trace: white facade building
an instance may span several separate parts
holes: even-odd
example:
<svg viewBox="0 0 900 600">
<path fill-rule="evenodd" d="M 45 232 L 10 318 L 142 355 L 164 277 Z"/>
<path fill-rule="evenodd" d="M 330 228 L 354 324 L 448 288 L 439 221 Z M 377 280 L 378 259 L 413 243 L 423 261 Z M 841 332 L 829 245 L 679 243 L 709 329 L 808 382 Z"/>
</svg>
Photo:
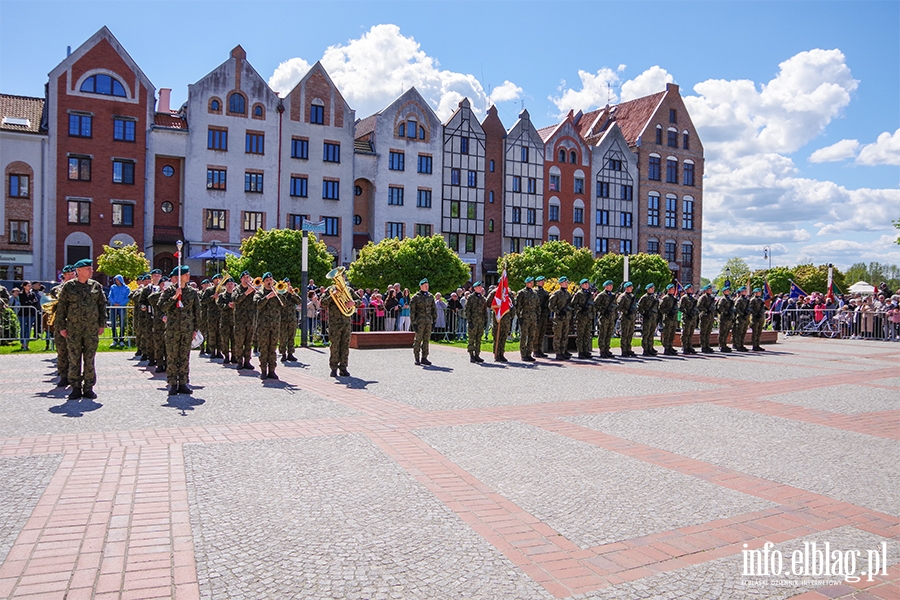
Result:
<svg viewBox="0 0 900 600">
<path fill-rule="evenodd" d="M 521 252 L 523 248 L 541 244 L 544 224 L 543 204 L 544 143 L 531 121 L 527 110 L 522 110 L 518 120 L 508 132 L 504 141 L 504 177 L 505 175 L 503 214 L 503 252 Z"/>
<path fill-rule="evenodd" d="M 599 257 L 609 252 L 631 254 L 645 251 L 638 248 L 638 238 L 639 218 L 637 198 L 638 172 L 637 156 L 631 150 L 616 122 L 612 122 L 591 148 L 592 154 L 592 180 L 595 185 L 592 210 L 594 226 L 592 241 L 595 255 Z M 657 248 L 653 253 L 659 253 Z"/>
</svg>

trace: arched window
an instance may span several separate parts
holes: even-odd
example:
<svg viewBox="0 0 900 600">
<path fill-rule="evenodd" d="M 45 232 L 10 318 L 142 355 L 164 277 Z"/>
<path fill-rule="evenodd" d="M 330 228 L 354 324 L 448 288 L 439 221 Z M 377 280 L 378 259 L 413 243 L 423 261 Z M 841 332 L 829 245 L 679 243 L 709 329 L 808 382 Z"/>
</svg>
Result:
<svg viewBox="0 0 900 600">
<path fill-rule="evenodd" d="M 246 114 L 246 102 L 244 97 L 240 94 L 235 92 L 229 98 L 229 112 L 239 114 Z"/>
<path fill-rule="evenodd" d="M 127 97 L 124 86 L 117 79 L 105 74 L 98 74 L 88 77 L 82 84 L 80 90 L 82 92 L 121 97 Z"/>
<path fill-rule="evenodd" d="M 560 149 L 562 150 L 559 150 L 558 158 L 558 162 L 566 163 L 566 152 L 564 149 Z"/>
<path fill-rule="evenodd" d="M 407 126 L 407 133 L 409 138 L 414 139 L 416 138 L 417 131 L 418 127 L 417 126 L 417 122 L 413 120 L 409 120 Z"/>
<path fill-rule="evenodd" d="M 423 126 L 419 126 L 419 139 L 421 140 L 425 140 L 426 136 L 425 128 Z"/>
<path fill-rule="evenodd" d="M 209 112 L 214 113 L 221 113 L 221 101 L 216 97 L 210 99 L 209 104 Z"/>
<path fill-rule="evenodd" d="M 253 108 L 253 117 L 258 118 L 264 118 L 265 114 L 264 107 L 260 104 L 256 104 Z"/>
<path fill-rule="evenodd" d="M 575 151 L 571 151 L 570 154 L 570 163 L 572 164 L 576 164 L 577 162 L 577 154 Z"/>
</svg>

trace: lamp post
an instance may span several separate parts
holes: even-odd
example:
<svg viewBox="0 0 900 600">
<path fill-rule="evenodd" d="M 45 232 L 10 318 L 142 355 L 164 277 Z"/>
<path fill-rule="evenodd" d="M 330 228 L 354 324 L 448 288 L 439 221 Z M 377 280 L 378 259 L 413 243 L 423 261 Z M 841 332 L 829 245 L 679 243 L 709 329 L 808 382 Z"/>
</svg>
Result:
<svg viewBox="0 0 900 600">
<path fill-rule="evenodd" d="M 726 275 L 725 281 L 724 283 L 725 285 L 730 286 L 731 281 L 730 280 L 731 275 L 731 271 L 730 267 L 726 267 L 725 271 Z"/>
<path fill-rule="evenodd" d="M 772 266 L 771 262 L 772 260 L 771 254 L 771 250 L 769 246 L 765 246 L 764 249 L 764 260 L 768 259 L 768 270 L 771 270 Z"/>
</svg>

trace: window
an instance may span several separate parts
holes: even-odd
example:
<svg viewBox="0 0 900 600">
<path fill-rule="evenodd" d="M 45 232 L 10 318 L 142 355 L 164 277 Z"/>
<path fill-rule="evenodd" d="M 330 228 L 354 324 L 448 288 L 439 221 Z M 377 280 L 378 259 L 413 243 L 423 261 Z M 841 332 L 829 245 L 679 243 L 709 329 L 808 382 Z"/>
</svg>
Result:
<svg viewBox="0 0 900 600">
<path fill-rule="evenodd" d="M 424 127 L 420 125 L 419 130 L 419 136 L 418 136 L 420 140 L 425 140 L 426 138 L 426 131 Z"/>
<path fill-rule="evenodd" d="M 693 247 L 691 243 L 683 243 L 682 246 L 682 266 L 692 266 L 693 260 Z"/>
<path fill-rule="evenodd" d="M 458 253 L 459 247 L 459 235 L 455 233 L 449 233 L 447 239 L 447 247 Z"/>
<path fill-rule="evenodd" d="M 687 131 L 686 130 L 683 134 L 683 140 L 682 145 L 683 149 L 688 150 L 689 150 L 689 135 Z"/>
<path fill-rule="evenodd" d="M 13 174 L 9 176 L 9 196 L 12 198 L 29 198 L 29 176 Z"/>
<path fill-rule="evenodd" d="M 168 201 L 164 201 L 161 205 L 161 209 L 163 213 L 170 213 L 174 210 L 174 206 L 172 202 Z"/>
<path fill-rule="evenodd" d="M 523 162 L 528 162 L 529 160 L 529 148 L 526 146 L 522 146 L 524 147 L 521 147 L 520 155 L 522 163 Z"/>
<path fill-rule="evenodd" d="M 338 200 L 340 194 L 339 190 L 340 182 L 337 180 L 329 180 L 325 179 L 327 180 L 323 180 L 322 197 L 323 199 Z"/>
<path fill-rule="evenodd" d="M 126 97 L 125 87 L 119 81 L 108 75 L 102 74 L 98 74 L 87 78 L 83 83 L 80 89 L 81 92 L 91 93 L 121 97 Z"/>
<path fill-rule="evenodd" d="M 420 237 L 430 237 L 432 234 L 432 224 L 415 224 L 415 236 Z"/>
<path fill-rule="evenodd" d="M 354 196 L 362 196 L 363 192 L 362 187 L 358 185 L 354 185 Z"/>
<path fill-rule="evenodd" d="M 688 186 L 694 186 L 694 164 L 686 162 L 683 167 L 683 185 Z"/>
<path fill-rule="evenodd" d="M 402 240 L 404 237 L 404 224 L 399 222 L 386 222 L 386 237 L 391 238 L 396 238 Z"/>
<path fill-rule="evenodd" d="M 560 219 L 560 207 L 557 205 L 549 205 L 548 220 L 551 221 L 558 222 Z"/>
<path fill-rule="evenodd" d="M 620 226 L 628 228 L 632 227 L 632 213 L 628 212 L 620 212 Z"/>
<path fill-rule="evenodd" d="M 664 258 L 669 262 L 674 262 L 676 259 L 676 242 L 665 242 L 665 249 Z"/>
<path fill-rule="evenodd" d="M 470 170 L 467 177 L 468 187 L 477 187 L 477 172 Z"/>
<path fill-rule="evenodd" d="M 245 153 L 260 154 L 264 154 L 264 133 L 248 132 L 246 134 L 245 149 Z"/>
<path fill-rule="evenodd" d="M 69 137 L 84 137 L 88 138 L 92 137 L 92 116 L 80 114 L 69 114 Z"/>
<path fill-rule="evenodd" d="M 609 183 L 604 181 L 597 181 L 597 198 L 609 198 Z"/>
<path fill-rule="evenodd" d="M 460 201 L 450 201 L 450 218 L 460 218 Z"/>
<path fill-rule="evenodd" d="M 560 149 L 558 153 L 558 162 L 565 163 L 566 161 L 566 152 L 564 149 Z"/>
<path fill-rule="evenodd" d="M 131 161 L 115 160 L 113 162 L 113 183 L 128 184 L 134 184 L 134 177 L 135 163 Z"/>
<path fill-rule="evenodd" d="M 290 196 L 295 197 L 300 197 L 304 198 L 308 197 L 308 178 L 304 176 L 292 176 L 290 182 Z"/>
<path fill-rule="evenodd" d="M 583 236 L 573 236 L 573 246 L 576 248 L 582 248 L 584 244 L 584 241 Z"/>
<path fill-rule="evenodd" d="M 669 112 L 669 122 L 672 123 L 677 123 L 677 114 L 676 109 L 670 109 Z"/>
<path fill-rule="evenodd" d="M 418 173 L 431 174 L 433 171 L 433 157 L 429 155 L 418 154 L 418 165 L 417 169 Z"/>
<path fill-rule="evenodd" d="M 432 208 L 432 190 L 428 189 L 418 189 L 417 192 L 417 207 L 428 208 Z"/>
<path fill-rule="evenodd" d="M 676 228 L 677 212 L 677 198 L 670 196 L 666 196 L 665 225 L 666 228 Z"/>
<path fill-rule="evenodd" d="M 618 171 L 622 171 L 622 160 L 616 159 L 609 159 L 607 166 L 608 170 Z"/>
<path fill-rule="evenodd" d="M 208 130 L 208 149 L 227 151 L 227 146 L 228 134 L 227 130 L 209 127 Z"/>
<path fill-rule="evenodd" d="M 521 192 L 521 181 L 522 181 L 520 176 L 514 176 L 512 182 L 512 191 L 515 192 Z"/>
<path fill-rule="evenodd" d="M 477 219 L 477 204 L 474 202 L 468 202 L 467 205 L 467 219 Z"/>
<path fill-rule="evenodd" d="M 577 154 L 575 151 L 571 151 L 570 154 L 570 163 L 572 164 L 576 164 L 577 162 Z"/>
<path fill-rule="evenodd" d="M 652 194 L 648 196 L 648 220 L 647 224 L 650 226 L 659 226 L 659 196 Z"/>
<path fill-rule="evenodd" d="M 340 144 L 338 143 L 325 142 L 324 145 L 323 156 L 323 161 L 328 162 L 340 163 Z"/>
<path fill-rule="evenodd" d="M 660 157 L 656 156 L 649 156 L 648 175 L 648 179 L 658 181 L 660 180 L 661 168 Z"/>
<path fill-rule="evenodd" d="M 408 121 L 407 128 L 407 137 L 411 139 L 415 139 L 418 127 L 416 121 Z"/>
<path fill-rule="evenodd" d="M 537 182 L 536 178 L 528 178 L 527 183 L 527 192 L 530 194 L 537 194 Z"/>
<path fill-rule="evenodd" d="M 656 131 L 656 138 L 655 140 L 656 144 L 661 145 L 662 143 L 662 127 L 658 125 L 657 124 Z"/>
<path fill-rule="evenodd" d="M 630 255 L 632 252 L 632 241 L 629 239 L 620 239 L 620 245 L 619 253 L 625 255 Z"/>
<path fill-rule="evenodd" d="M 491 172 L 495 172 L 495 162 L 493 159 L 489 161 L 489 171 Z"/>
<path fill-rule="evenodd" d="M 512 223 L 521 223 L 521 208 L 519 207 L 513 207 L 512 210 L 512 215 L 511 219 Z"/>
<path fill-rule="evenodd" d="M 226 230 L 226 210 L 210 209 L 206 209 L 206 230 Z"/>
<path fill-rule="evenodd" d="M 610 211 L 606 210 L 598 209 L 596 212 L 596 217 L 597 225 L 605 226 L 609 225 L 609 221 Z"/>
<path fill-rule="evenodd" d="M 69 156 L 68 161 L 68 179 L 70 180 L 91 181 L 91 160 L 89 157 Z"/>
<path fill-rule="evenodd" d="M 9 223 L 9 244 L 29 244 L 29 222 L 20 220 L 11 220 Z"/>
<path fill-rule="evenodd" d="M 263 189 L 264 178 L 262 173 L 255 173 L 245 172 L 245 192 L 262 193 Z"/>
<path fill-rule="evenodd" d="M 687 200 L 687 199 L 683 201 L 682 228 L 686 230 L 693 230 L 693 200 Z"/>
<path fill-rule="evenodd" d="M 595 252 L 604 254 L 608 252 L 608 239 L 604 238 L 597 238 L 595 242 Z"/>
<path fill-rule="evenodd" d="M 404 193 L 404 188 L 401 187 L 389 186 L 389 200 L 388 204 L 402 206 L 404 202 L 403 203 Z"/>
<path fill-rule="evenodd" d="M 677 160 L 667 159 L 667 170 L 666 183 L 677 183 Z"/>
<path fill-rule="evenodd" d="M 262 118 L 264 117 L 264 113 L 263 108 L 261 105 L 256 105 L 253 109 L 253 116 L 257 118 Z"/>
<path fill-rule="evenodd" d="M 548 234 L 548 241 L 559 241 L 559 235 L 557 234 Z"/>
<path fill-rule="evenodd" d="M 325 227 L 325 231 L 324 235 L 334 237 L 339 235 L 339 217 L 324 217 Z"/>
<path fill-rule="evenodd" d="M 520 252 L 521 248 L 521 240 L 518 238 L 510 238 L 509 253 L 516 253 Z"/>
<path fill-rule="evenodd" d="M 293 230 L 302 230 L 302 225 L 304 220 L 309 220 L 309 215 L 297 214 L 288 214 L 288 227 Z"/>
<path fill-rule="evenodd" d="M 362 219 L 361 215 L 355 214 L 353 217 L 353 222 L 354 226 L 358 226 L 362 224 Z"/>
<path fill-rule="evenodd" d="M 406 131 L 406 126 L 405 122 L 399 124 L 398 129 L 398 137 L 405 137 Z"/>
<path fill-rule="evenodd" d="M 494 230 L 494 221 L 495 220 L 491 219 L 488 222 L 488 230 L 489 232 L 493 232 Z"/>
<path fill-rule="evenodd" d="M 633 200 L 633 186 L 629 185 L 621 185 L 621 199 L 629 201 Z"/>
<path fill-rule="evenodd" d="M 134 205 L 129 203 L 112 203 L 112 224 L 115 226 L 124 226 L 131 227 L 134 225 L 133 221 Z"/>
<path fill-rule="evenodd" d="M 291 139 L 291 157 L 299 159 L 308 159 L 309 151 L 309 144 L 308 139 L 296 138 Z"/>
<path fill-rule="evenodd" d="M 536 209 L 532 208 L 528 208 L 526 216 L 527 218 L 527 224 L 532 225 L 536 225 Z"/>
<path fill-rule="evenodd" d="M 208 168 L 207 173 L 207 189 L 222 190 L 226 189 L 226 169 L 216 169 Z"/>
<path fill-rule="evenodd" d="M 494 196 L 495 198 L 494 191 L 492 190 L 490 191 L 489 192 L 489 203 L 494 203 Z"/>
<path fill-rule="evenodd" d="M 469 154 L 469 137 L 460 137 L 460 152 L 463 154 Z"/>
<path fill-rule="evenodd" d="M 315 124 L 324 124 L 324 105 L 318 104 L 312 104 L 310 108 L 310 123 Z"/>
<path fill-rule="evenodd" d="M 134 120 L 121 118 L 114 118 L 114 140 L 121 141 L 126 141 L 135 142 L 135 128 L 136 124 Z"/>
<path fill-rule="evenodd" d="M 247 232 L 253 232 L 263 228 L 263 212 L 256 212 L 246 211 L 243 215 L 243 230 Z"/>
<path fill-rule="evenodd" d="M 551 174 L 549 177 L 549 191 L 560 191 L 560 176 Z"/>
<path fill-rule="evenodd" d="M 219 113 L 221 109 L 221 102 L 215 98 L 210 100 L 209 105 L 209 112 Z"/>
<path fill-rule="evenodd" d="M 469 234 L 465 236 L 465 253 L 474 253 L 476 245 L 475 242 L 475 235 Z"/>
<path fill-rule="evenodd" d="M 460 169 L 454 167 L 451 171 L 451 185 L 458 186 L 460 185 Z"/>
<path fill-rule="evenodd" d="M 80 201 L 70 200 L 68 203 L 68 224 L 90 224 L 90 213 L 91 203 L 86 201 Z"/>
<path fill-rule="evenodd" d="M 667 147 L 678 148 L 677 139 L 678 134 L 676 130 L 669 129 L 667 133 Z"/>
<path fill-rule="evenodd" d="M 389 170 L 404 171 L 405 169 L 404 165 L 405 161 L 405 154 L 402 152 L 391 151 L 389 154 Z"/>
<path fill-rule="evenodd" d="M 648 240 L 647 245 L 647 254 L 659 254 L 659 244 L 658 240 Z"/>
<path fill-rule="evenodd" d="M 573 223 L 584 223 L 584 209 L 580 207 L 575 207 L 573 210 Z"/>
<path fill-rule="evenodd" d="M 574 178 L 574 193 L 579 194 L 584 194 L 584 178 Z"/>
<path fill-rule="evenodd" d="M 528 247 L 534 247 L 535 245 L 535 240 L 528 238 L 530 239 L 525 239 L 525 246 Z"/>
<path fill-rule="evenodd" d="M 174 174 L 174 169 L 171 165 L 166 165 L 162 168 L 162 172 L 165 177 L 172 177 Z"/>
<path fill-rule="evenodd" d="M 229 96 L 228 102 L 229 104 L 229 112 L 237 114 L 246 114 L 246 101 L 244 97 L 239 93 L 234 93 Z"/>
</svg>

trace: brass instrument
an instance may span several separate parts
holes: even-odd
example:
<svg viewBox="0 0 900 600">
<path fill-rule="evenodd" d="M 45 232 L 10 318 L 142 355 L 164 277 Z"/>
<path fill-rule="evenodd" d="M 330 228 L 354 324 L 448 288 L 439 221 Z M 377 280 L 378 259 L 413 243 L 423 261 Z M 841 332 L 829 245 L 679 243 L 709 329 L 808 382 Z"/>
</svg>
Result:
<svg viewBox="0 0 900 600">
<path fill-rule="evenodd" d="M 287 292 L 288 288 L 288 284 L 284 281 L 280 281 L 275 284 L 275 289 L 279 294 L 283 294 Z"/>
<path fill-rule="evenodd" d="M 227 270 L 221 273 L 220 281 L 217 285 L 215 289 L 215 294 L 220 294 L 224 286 L 224 282 L 228 279 L 229 276 Z"/>
<path fill-rule="evenodd" d="M 259 276 L 252 281 L 252 286 L 258 290 L 261 288 L 262 284 L 262 278 L 263 277 Z"/>
<path fill-rule="evenodd" d="M 46 320 L 46 324 L 48 328 L 52 328 L 54 324 L 56 315 L 56 310 L 58 299 L 53 296 L 53 299 L 45 303 L 41 307 L 43 312 Z"/>
<path fill-rule="evenodd" d="M 333 280 L 333 285 L 329 287 L 328 293 L 343 315 L 349 317 L 356 312 L 355 301 L 351 293 L 344 274 L 345 270 L 344 266 L 339 266 L 329 272 L 325 277 Z"/>
</svg>

